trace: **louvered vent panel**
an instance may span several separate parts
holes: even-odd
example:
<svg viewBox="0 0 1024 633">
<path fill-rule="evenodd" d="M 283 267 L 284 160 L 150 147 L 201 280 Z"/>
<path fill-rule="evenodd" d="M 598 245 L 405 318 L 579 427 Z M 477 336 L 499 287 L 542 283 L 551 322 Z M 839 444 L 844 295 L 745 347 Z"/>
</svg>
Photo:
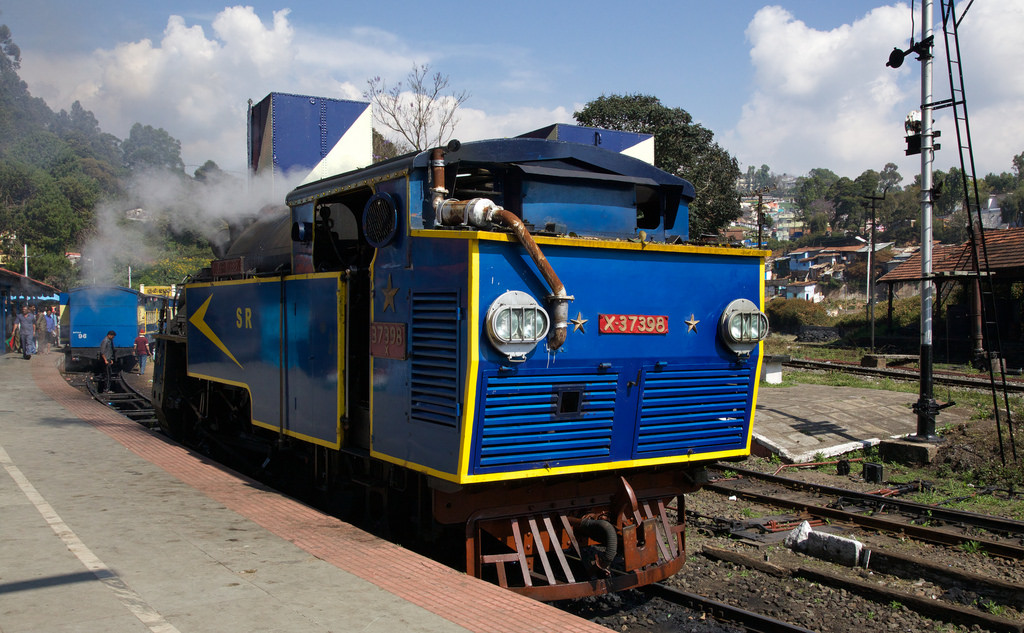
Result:
<svg viewBox="0 0 1024 633">
<path fill-rule="evenodd" d="M 415 292 L 412 297 L 411 360 L 411 420 L 454 427 L 458 424 L 459 415 L 458 314 L 458 294 L 454 292 Z"/>
<path fill-rule="evenodd" d="M 636 457 L 669 452 L 677 454 L 712 452 L 745 446 L 747 430 L 750 415 L 748 402 L 751 376 L 751 368 L 742 369 L 650 371 L 646 373 L 637 438 Z"/>
<path fill-rule="evenodd" d="M 509 470 L 526 467 L 562 465 L 609 456 L 611 452 L 617 376 L 613 374 L 592 375 L 570 373 L 544 375 L 493 376 L 488 379 L 479 451 L 478 466 L 482 468 Z M 580 391 L 580 412 L 568 415 L 558 415 L 558 393 L 563 390 Z"/>
</svg>

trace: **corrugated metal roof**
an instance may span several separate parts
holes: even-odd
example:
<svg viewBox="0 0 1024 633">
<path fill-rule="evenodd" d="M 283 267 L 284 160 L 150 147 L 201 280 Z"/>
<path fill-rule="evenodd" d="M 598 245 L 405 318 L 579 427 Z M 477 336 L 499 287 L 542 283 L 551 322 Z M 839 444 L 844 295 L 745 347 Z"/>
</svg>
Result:
<svg viewBox="0 0 1024 633">
<path fill-rule="evenodd" d="M 10 270 L 0 267 L 0 287 L 10 290 L 13 294 L 33 296 L 47 296 L 61 292 L 57 288 Z"/>
<path fill-rule="evenodd" d="M 988 269 L 1003 278 L 1024 278 L 1024 228 L 984 230 L 984 243 L 988 261 Z M 938 244 L 933 247 L 932 260 L 932 271 L 936 273 L 974 270 L 969 241 L 959 245 L 946 245 Z M 883 283 L 918 281 L 922 278 L 920 250 L 910 256 L 906 261 L 878 279 Z"/>
</svg>

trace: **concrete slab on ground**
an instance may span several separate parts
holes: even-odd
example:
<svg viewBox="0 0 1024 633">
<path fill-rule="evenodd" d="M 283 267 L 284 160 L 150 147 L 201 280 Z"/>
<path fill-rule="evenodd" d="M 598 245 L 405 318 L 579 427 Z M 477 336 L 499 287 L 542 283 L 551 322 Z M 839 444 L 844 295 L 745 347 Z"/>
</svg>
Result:
<svg viewBox="0 0 1024 633">
<path fill-rule="evenodd" d="M 817 456 L 832 457 L 876 445 L 881 441 L 915 434 L 917 430 L 917 417 L 910 407 L 919 399 L 917 394 L 872 389 L 805 384 L 788 387 L 767 387 L 762 383 L 758 392 L 758 399 L 753 428 L 755 454 L 767 455 L 773 453 L 790 463 L 804 463 L 814 461 Z M 951 408 L 939 413 L 938 425 L 961 421 L 963 415 Z"/>
</svg>

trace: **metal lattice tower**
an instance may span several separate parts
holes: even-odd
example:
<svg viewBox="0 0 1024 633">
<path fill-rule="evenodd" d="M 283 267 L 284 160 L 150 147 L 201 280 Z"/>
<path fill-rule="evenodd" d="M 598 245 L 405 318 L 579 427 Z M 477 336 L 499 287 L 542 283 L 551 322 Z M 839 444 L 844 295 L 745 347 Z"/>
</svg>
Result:
<svg viewBox="0 0 1024 633">
<path fill-rule="evenodd" d="M 965 208 L 968 219 L 968 232 L 973 269 L 977 275 L 973 285 L 982 324 L 982 349 L 975 350 L 988 368 L 1002 463 L 1006 464 L 1002 427 L 1004 414 L 1013 461 L 1017 461 L 1016 446 L 1006 387 L 1005 365 L 998 325 L 995 295 L 985 239 L 971 138 L 958 35 L 958 27 L 974 0 L 969 1 L 965 10 L 957 17 L 953 0 L 940 0 L 950 88 L 950 99 L 933 103 L 935 109 L 951 107 L 954 117 Z M 999 402 L 1000 390 L 1003 402 Z"/>
</svg>

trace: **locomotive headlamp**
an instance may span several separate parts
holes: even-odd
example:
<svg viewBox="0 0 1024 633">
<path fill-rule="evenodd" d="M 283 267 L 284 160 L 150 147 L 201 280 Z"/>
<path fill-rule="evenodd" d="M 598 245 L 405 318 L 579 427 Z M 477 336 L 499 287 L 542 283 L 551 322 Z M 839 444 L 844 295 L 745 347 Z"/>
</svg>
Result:
<svg viewBox="0 0 1024 633">
<path fill-rule="evenodd" d="M 539 341 L 543 340 L 547 334 L 550 324 L 549 316 L 545 309 L 539 305 L 533 297 L 526 293 L 518 291 L 508 291 L 496 299 L 489 308 L 485 318 L 487 334 L 492 344 L 512 362 L 522 362 Z"/>
<path fill-rule="evenodd" d="M 723 312 L 719 325 L 719 331 L 726 346 L 742 358 L 747 357 L 757 344 L 768 335 L 768 319 L 758 308 L 754 303 L 746 299 L 737 299 L 730 303 Z"/>
</svg>

